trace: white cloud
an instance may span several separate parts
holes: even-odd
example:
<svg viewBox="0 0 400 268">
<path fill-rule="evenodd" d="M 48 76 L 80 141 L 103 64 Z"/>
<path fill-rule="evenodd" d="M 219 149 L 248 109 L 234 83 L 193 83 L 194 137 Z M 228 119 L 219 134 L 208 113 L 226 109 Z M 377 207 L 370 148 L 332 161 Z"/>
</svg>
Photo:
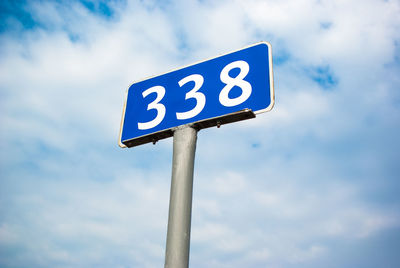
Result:
<svg viewBox="0 0 400 268">
<path fill-rule="evenodd" d="M 398 44 L 399 4 L 395 1 L 255 1 L 202 1 L 173 1 L 168 4 L 134 1 L 121 5 L 115 1 L 115 17 L 105 18 L 89 11 L 78 3 L 35 2 L 29 5 L 32 17 L 46 27 L 37 27 L 15 35 L 7 31 L 1 33 L 0 90 L 1 130 L 0 249 L 9 252 L 8 259 L 0 262 L 3 266 L 73 267 L 155 267 L 163 264 L 168 208 L 172 140 L 162 141 L 155 146 L 147 145 L 127 150 L 116 147 L 125 90 L 133 81 L 244 46 L 263 39 L 271 42 L 277 63 L 274 68 L 276 97 L 275 109 L 254 119 L 199 132 L 195 171 L 191 262 L 195 267 L 289 267 L 303 264 L 308 267 L 319 267 L 315 262 L 333 255 L 341 241 L 369 241 L 383 232 L 399 228 L 398 199 L 396 191 L 399 120 Z M 320 66 L 337 81 L 327 88 L 314 79 Z"/>
<path fill-rule="evenodd" d="M 325 248 L 317 245 L 312 245 L 311 247 L 305 250 L 303 250 L 297 249 L 295 252 L 288 256 L 290 262 L 297 263 L 302 262 L 318 257 L 325 252 Z"/>
</svg>

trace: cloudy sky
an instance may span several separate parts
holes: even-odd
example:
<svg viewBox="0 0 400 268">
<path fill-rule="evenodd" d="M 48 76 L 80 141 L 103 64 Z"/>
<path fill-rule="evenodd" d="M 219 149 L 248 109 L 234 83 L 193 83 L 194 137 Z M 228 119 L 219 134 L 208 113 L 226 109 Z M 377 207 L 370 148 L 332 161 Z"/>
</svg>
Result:
<svg viewBox="0 0 400 268">
<path fill-rule="evenodd" d="M 125 92 L 131 82 L 262 41 L 272 44 L 276 101 L 274 109 L 251 120 L 200 131 L 198 135 L 194 181 L 190 267 L 268 267 L 275 268 L 306 267 L 349 268 L 400 267 L 400 91 L 400 2 L 395 0 L 326 0 L 170 1 L 6 1 L 0 3 L 0 267 L 163 267 L 165 250 L 172 155 L 172 139 L 128 149 L 118 148 L 118 137 Z"/>
</svg>

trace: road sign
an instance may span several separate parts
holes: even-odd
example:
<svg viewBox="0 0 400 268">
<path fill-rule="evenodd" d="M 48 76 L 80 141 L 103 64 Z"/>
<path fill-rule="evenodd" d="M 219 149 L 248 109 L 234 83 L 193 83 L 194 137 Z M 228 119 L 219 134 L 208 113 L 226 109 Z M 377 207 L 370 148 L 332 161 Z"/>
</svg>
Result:
<svg viewBox="0 0 400 268">
<path fill-rule="evenodd" d="M 173 129 L 178 126 L 192 123 L 196 124 L 199 129 L 255 117 L 256 114 L 271 110 L 274 104 L 274 98 L 271 45 L 266 42 L 260 42 L 242 49 L 197 63 L 134 83 L 128 89 L 122 118 L 119 143 L 121 147 L 130 147 L 159 140 L 173 135 Z"/>
</svg>

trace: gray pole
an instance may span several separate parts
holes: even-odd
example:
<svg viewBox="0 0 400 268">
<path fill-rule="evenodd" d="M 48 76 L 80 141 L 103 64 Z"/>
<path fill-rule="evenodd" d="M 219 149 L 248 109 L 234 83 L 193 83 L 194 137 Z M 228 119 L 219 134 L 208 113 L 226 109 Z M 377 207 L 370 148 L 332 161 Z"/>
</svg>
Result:
<svg viewBox="0 0 400 268">
<path fill-rule="evenodd" d="M 192 195 L 194 163 L 197 135 L 197 130 L 188 125 L 177 128 L 174 132 L 173 141 L 173 155 L 172 174 L 170 198 L 167 237 L 165 263 L 165 268 L 187 268 L 189 264 L 190 236 L 191 224 Z"/>
</svg>

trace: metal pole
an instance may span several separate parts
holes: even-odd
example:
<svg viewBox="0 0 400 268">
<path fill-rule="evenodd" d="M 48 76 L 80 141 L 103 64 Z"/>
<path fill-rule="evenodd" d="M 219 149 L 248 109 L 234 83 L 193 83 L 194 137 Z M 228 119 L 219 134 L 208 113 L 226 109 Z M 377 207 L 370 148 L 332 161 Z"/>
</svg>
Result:
<svg viewBox="0 0 400 268">
<path fill-rule="evenodd" d="M 197 130 L 188 125 L 177 128 L 174 132 L 173 141 L 173 154 L 172 175 L 170 195 L 169 213 L 166 248 L 165 264 L 165 268 L 187 268 L 189 264 L 190 238 L 192 200 L 193 178 L 195 152 L 197 136 Z"/>
</svg>

